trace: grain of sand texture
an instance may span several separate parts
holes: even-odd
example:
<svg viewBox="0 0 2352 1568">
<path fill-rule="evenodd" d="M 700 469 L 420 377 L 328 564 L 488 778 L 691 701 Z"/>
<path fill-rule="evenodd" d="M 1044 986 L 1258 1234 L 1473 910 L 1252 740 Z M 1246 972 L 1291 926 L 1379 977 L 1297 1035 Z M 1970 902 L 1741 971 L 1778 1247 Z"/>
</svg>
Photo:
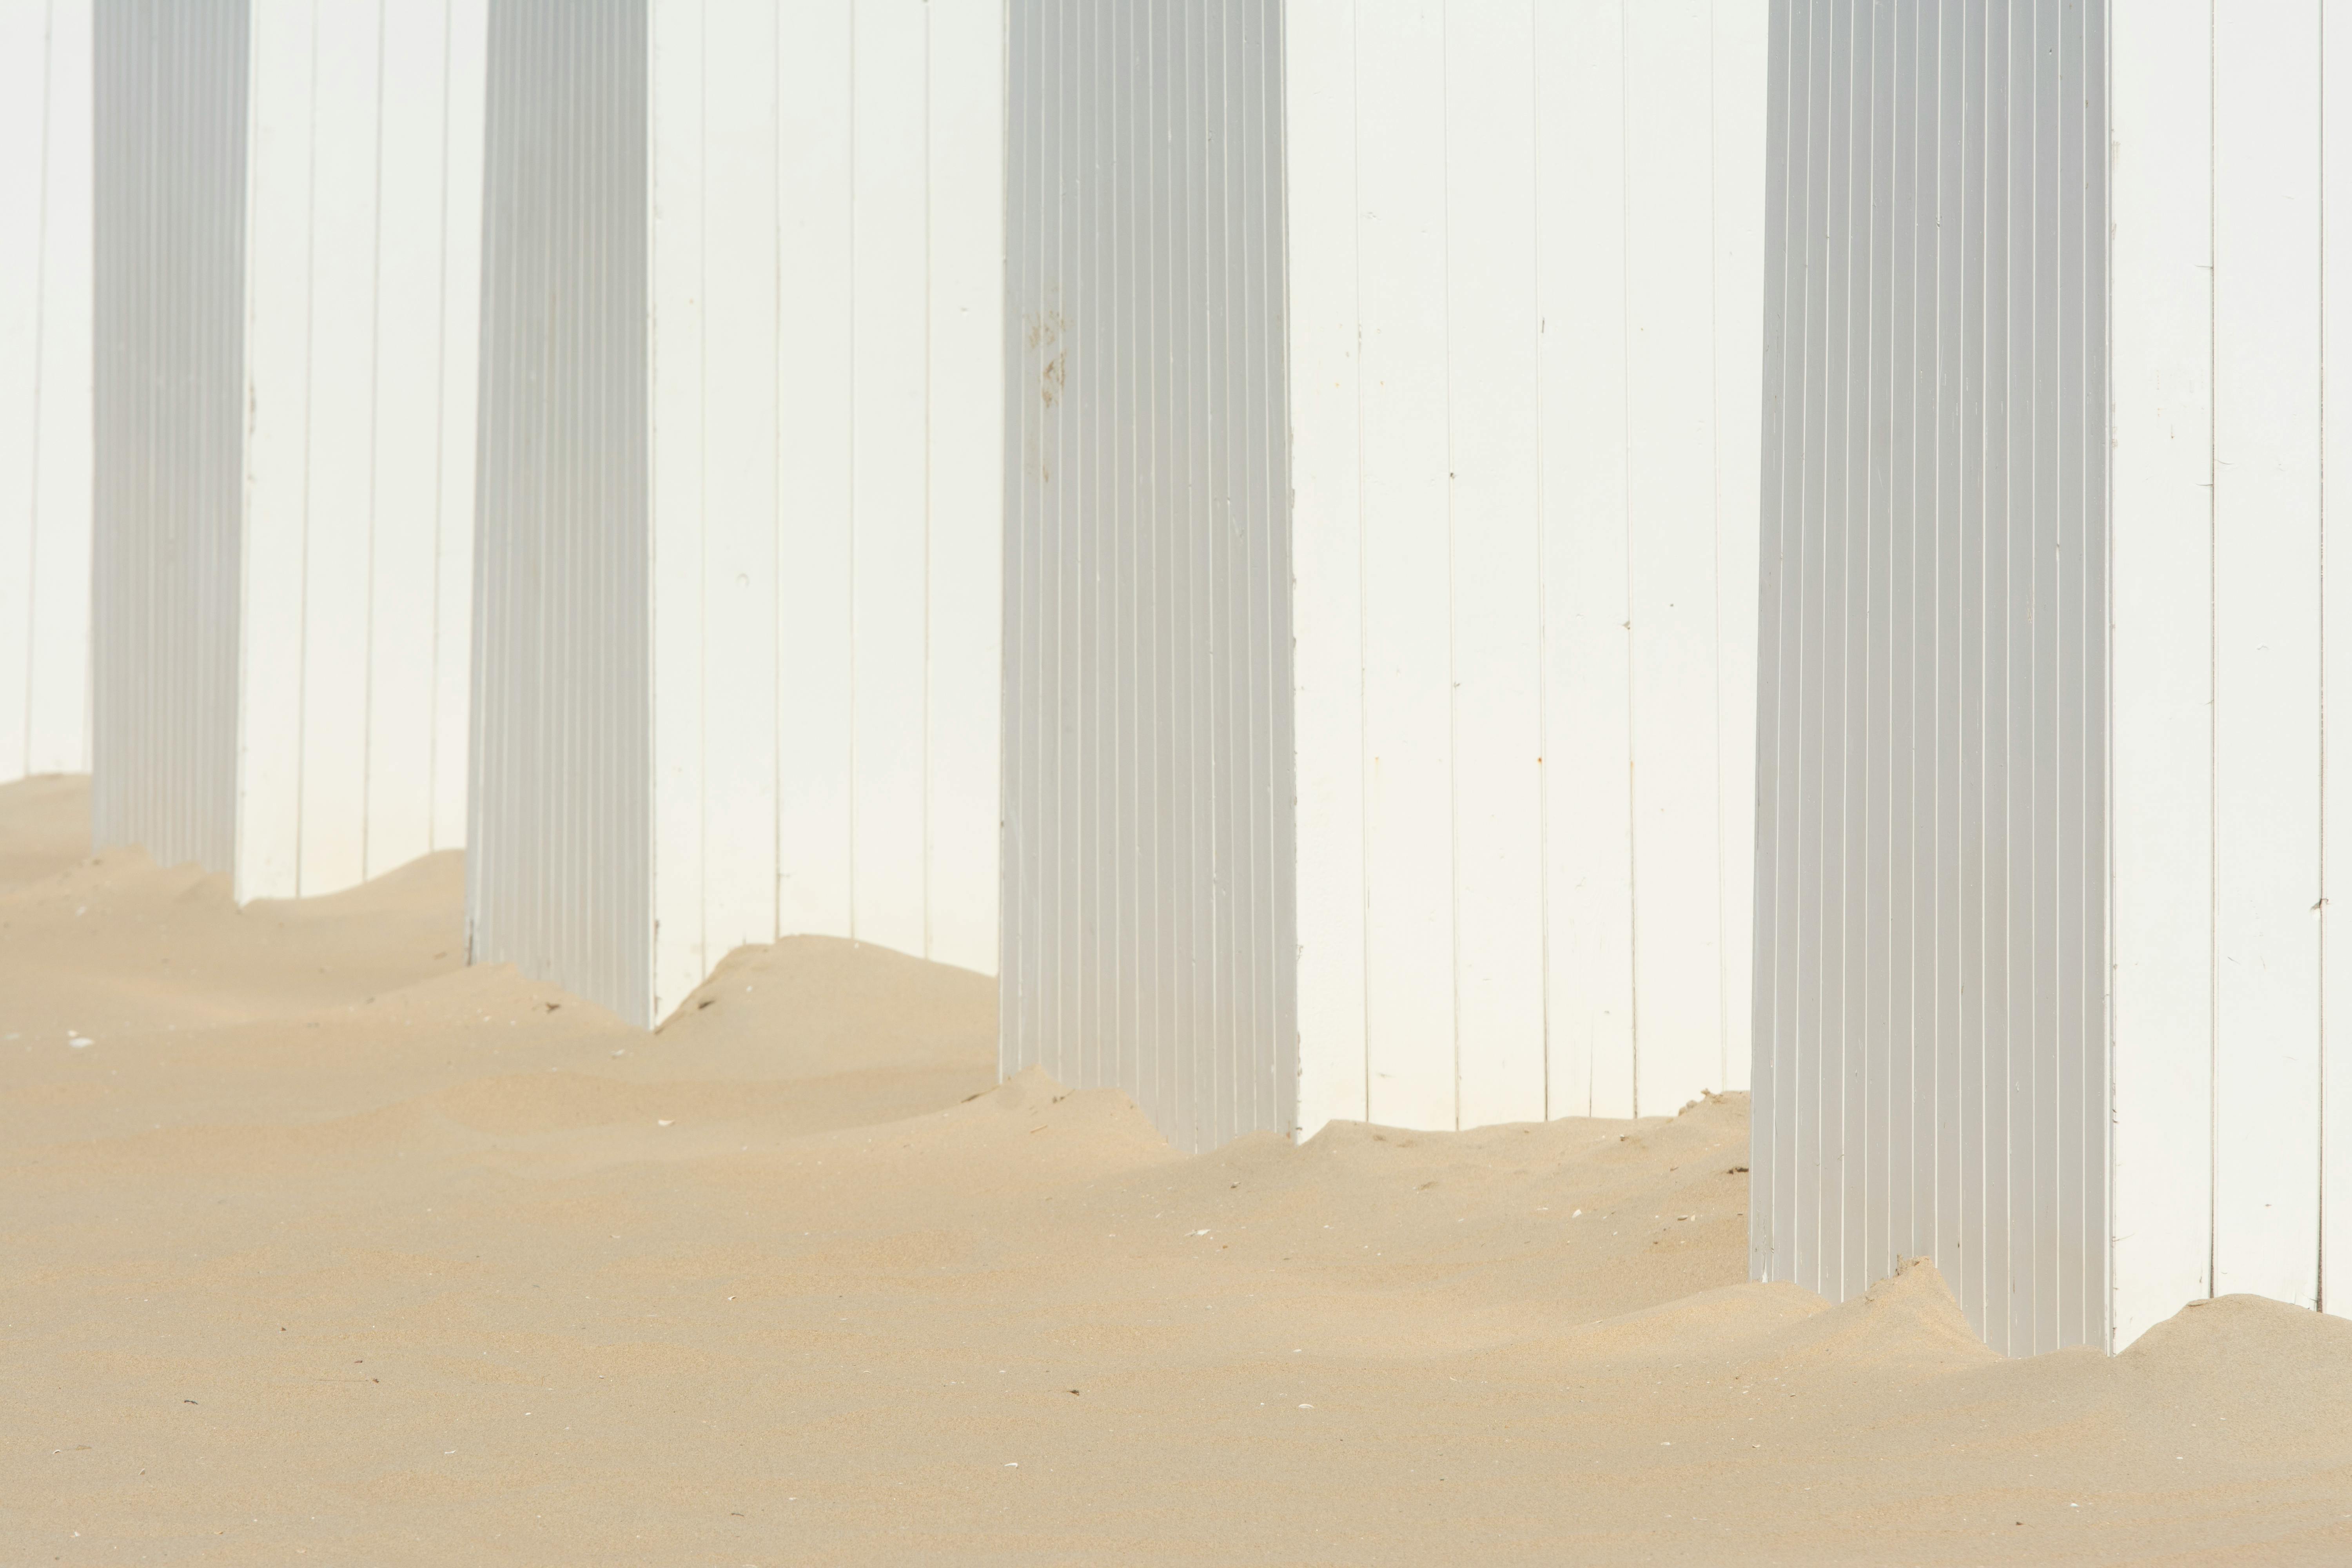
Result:
<svg viewBox="0 0 2352 1568">
<path fill-rule="evenodd" d="M 649 1035 L 507 968 L 459 968 L 460 862 L 435 857 L 344 896 L 234 910 L 221 881 L 120 851 L 85 859 L 86 795 L 79 781 L 37 781 L 0 790 L 0 1559 L 4 1563 L 2352 1563 L 2352 1324 L 2244 1298 L 2192 1309 L 2112 1362 L 2089 1352 L 2004 1362 L 1973 1342 L 1935 1274 L 1922 1268 L 1835 1310 L 1800 1289 L 1744 1284 L 1746 1107 L 1736 1096 L 1639 1123 L 1578 1121 L 1436 1136 L 1338 1125 L 1300 1149 L 1265 1137 L 1181 1159 L 1118 1097 L 1026 1078 L 993 1088 L 992 983 L 885 952 L 811 939 L 734 954 L 667 1029 Z"/>
</svg>

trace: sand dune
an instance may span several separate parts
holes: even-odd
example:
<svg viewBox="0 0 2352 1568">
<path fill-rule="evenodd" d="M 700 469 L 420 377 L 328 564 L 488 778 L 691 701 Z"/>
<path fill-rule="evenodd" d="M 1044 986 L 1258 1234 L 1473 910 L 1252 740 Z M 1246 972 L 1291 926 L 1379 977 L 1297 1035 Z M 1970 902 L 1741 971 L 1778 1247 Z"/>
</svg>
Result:
<svg viewBox="0 0 2352 1568">
<path fill-rule="evenodd" d="M 2241 1298 L 2189 1310 L 2115 1360 L 2084 1352 L 2010 1363 L 1981 1348 L 1924 1264 L 1846 1306 L 1744 1279 L 1746 1104 L 1733 1096 L 1641 1122 L 1569 1121 L 1443 1136 L 1338 1125 L 1300 1149 L 1258 1137 L 1180 1159 L 1123 1099 L 1028 1076 L 992 1089 L 993 984 L 876 949 L 807 938 L 732 956 L 669 1027 L 651 1035 L 509 970 L 457 968 L 459 866 L 438 857 L 340 898 L 234 910 L 221 882 L 120 852 L 86 863 L 78 786 L 38 780 L 0 796 L 0 1561 L 72 1563 L 2154 1563 L 2352 1561 L 2352 1324 Z"/>
</svg>

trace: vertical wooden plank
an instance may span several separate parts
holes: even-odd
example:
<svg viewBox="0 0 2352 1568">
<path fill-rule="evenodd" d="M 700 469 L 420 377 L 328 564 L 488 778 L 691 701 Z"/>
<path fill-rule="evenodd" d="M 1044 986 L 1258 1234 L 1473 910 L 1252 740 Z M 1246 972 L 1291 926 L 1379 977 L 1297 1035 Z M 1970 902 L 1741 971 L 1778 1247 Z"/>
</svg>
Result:
<svg viewBox="0 0 2352 1568">
<path fill-rule="evenodd" d="M 2338 2 L 2323 5 L 2320 60 L 2323 184 L 2320 195 L 2322 278 L 2322 533 L 2326 572 L 2323 581 L 2323 799 L 2322 1037 L 2320 1309 L 2340 1316 L 2352 1316 L 2352 706 L 2344 706 L 2352 689 L 2352 13 Z"/>
<path fill-rule="evenodd" d="M 924 897 L 925 413 L 927 394 L 925 153 L 922 5 L 919 0 L 856 0 L 853 52 L 854 267 L 852 403 L 854 652 L 855 935 L 906 952 L 921 951 Z"/>
<path fill-rule="evenodd" d="M 2111 1350 L 2121 1350 L 2186 1301 L 2210 1294 L 2213 1022 L 2213 367 L 2211 0 L 2174 0 L 2111 16 L 2112 298 L 2112 623 L 2113 1152 Z"/>
<path fill-rule="evenodd" d="M 1441 14 L 1433 5 L 1402 5 L 1358 37 L 1358 264 L 1363 326 L 1362 495 L 1364 574 L 1368 1065 L 1371 1119 L 1402 1127 L 1453 1128 L 1457 1111 L 1454 1051 L 1432 1044 L 1457 1041 L 1453 984 L 1455 942 L 1448 533 L 1444 201 L 1445 158 L 1444 42 Z"/>
<path fill-rule="evenodd" d="M 1630 625 L 1633 956 L 1638 1075 L 1633 1100 L 1642 1111 L 1664 1115 L 1721 1083 L 1719 755 L 1715 727 L 1717 601 L 1714 473 L 1694 456 L 1715 448 L 1713 400 L 1693 394 L 1708 384 L 1715 367 L 1712 322 L 1692 301 L 1707 299 L 1712 282 L 1709 75 L 1696 68 L 1709 52 L 1709 6 L 1704 0 L 1673 0 L 1625 7 L 1625 363 L 1627 591 Z"/>
<path fill-rule="evenodd" d="M 1535 81 L 1528 61 L 1535 18 L 1532 3 L 1449 8 L 1444 37 L 1447 456 L 1453 539 L 1453 722 L 1460 1125 L 1541 1120 L 1545 1115 L 1542 865 L 1528 850 L 1542 841 L 1541 602 L 1535 182 Z M 1704 53 L 1702 0 L 1690 0 L 1700 47 L 1685 51 L 1679 79 L 1698 111 L 1689 127 L 1697 167 L 1659 167 L 1683 209 L 1698 206 L 1705 188 L 1705 82 L 1688 68 Z M 1649 345 L 1659 356 L 1687 353 L 1676 412 L 1689 409 L 1706 373 L 1707 321 L 1685 303 L 1675 343 Z M 1701 288 L 1707 273 L 1703 230 L 1685 209 L 1671 215 Z M 1648 434 L 1664 443 L 1696 432 L 1658 416 Z M 1686 578 L 1711 564 L 1702 546 L 1678 566 Z M 1683 521 L 1696 531 L 1710 521 L 1696 494 Z M 1691 670 L 1704 678 L 1705 636 L 1688 651 Z M 1684 451 L 1681 465 L 1698 489 L 1707 476 Z M 1711 593 L 1684 595 L 1695 615 L 1711 609 Z M 1712 783 L 1711 733 L 1699 742 Z M 1705 845 L 1713 872 L 1711 809 Z M 1711 710 L 1704 700 L 1689 705 L 1694 718 Z M 1716 978 L 1709 949 L 1706 988 Z"/>
<path fill-rule="evenodd" d="M 1289 342 L 1293 449 L 1297 811 L 1299 1134 L 1310 1137 L 1330 1120 L 1367 1120 L 1363 815 L 1365 779 L 1359 412 L 1361 397 L 1357 346 L 1355 11 L 1345 0 L 1299 0 L 1288 12 L 1286 47 L 1290 287 Z"/>
<path fill-rule="evenodd" d="M 2317 1223 L 2319 752 L 2318 288 L 2320 102 L 2317 0 L 2270 7 L 2214 7 L 2214 710 L 2216 1021 L 2214 1290 L 2247 1291 L 2308 1305 L 2315 1299 Z"/>
<path fill-rule="evenodd" d="M 782 517 L 776 482 L 778 313 L 776 64 L 782 44 L 776 11 L 756 0 L 703 0 L 699 104 L 701 152 L 701 303 L 709 331 L 702 347 L 699 452 L 680 456 L 701 465 L 701 665 L 704 962 L 711 966 L 739 945 L 768 942 L 776 936 L 777 801 L 781 740 L 777 728 L 777 588 Z"/>
<path fill-rule="evenodd" d="M 1718 845 L 1719 1082 L 1727 1090 L 1750 1088 L 1757 814 L 1759 533 L 1763 385 L 1765 144 L 1756 130 L 1767 121 L 1769 5 L 1766 0 L 1715 0 L 1711 7 L 1711 238 L 1713 249 L 1713 395 Z"/>
<path fill-rule="evenodd" d="M 381 101 L 375 289 L 371 492 L 365 659 L 363 875 L 374 877 L 433 848 L 435 634 L 444 368 L 445 133 L 449 112 L 450 7 L 438 4 L 386 6 L 381 14 Z"/>
<path fill-rule="evenodd" d="M 1626 506 L 1625 165 L 1622 5 L 1609 0 L 1588 6 L 1538 6 L 1534 64 L 1539 85 L 1537 172 L 1544 656 L 1549 1086 L 1551 1115 L 1629 1115 L 1633 1112 L 1632 899 Z"/>
<path fill-rule="evenodd" d="M 252 79 L 244 360 L 247 406 L 239 655 L 235 886 L 238 899 L 294 896 L 299 889 L 304 643 L 302 619 L 310 463 L 312 182 L 312 5 L 264 6 L 252 19 Z"/>
<path fill-rule="evenodd" d="M 653 1019 L 663 1019 L 699 982 L 721 952 L 711 952 L 705 927 L 707 731 L 703 706 L 705 556 L 705 380 L 708 353 L 704 288 L 706 161 L 703 138 L 706 47 L 704 0 L 650 0 L 650 272 L 648 302 L 653 344 L 650 372 L 650 500 L 652 803 Z"/>
<path fill-rule="evenodd" d="M 779 507 L 777 733 L 779 737 L 777 928 L 780 933 L 853 934 L 852 716 L 856 674 L 852 645 L 853 429 L 854 318 L 852 121 L 852 0 L 826 0 L 785 11 L 776 59 L 778 279 L 776 481 Z"/>
<path fill-rule="evenodd" d="M 929 394 L 927 465 L 930 522 L 926 589 L 929 607 L 925 763 L 929 805 L 925 955 L 967 968 L 995 973 L 1001 594 L 1004 478 L 1003 469 L 1004 243 L 1003 8 L 992 0 L 932 0 L 927 11 Z"/>
</svg>

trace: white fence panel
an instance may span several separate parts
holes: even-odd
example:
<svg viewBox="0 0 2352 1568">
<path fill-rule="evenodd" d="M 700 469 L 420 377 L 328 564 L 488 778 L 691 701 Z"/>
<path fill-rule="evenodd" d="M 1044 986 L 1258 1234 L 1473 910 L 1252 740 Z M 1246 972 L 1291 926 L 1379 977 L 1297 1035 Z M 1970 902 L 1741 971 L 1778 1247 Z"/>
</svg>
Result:
<svg viewBox="0 0 2352 1568">
<path fill-rule="evenodd" d="M 2111 37 L 2114 237 L 2110 259 L 2115 320 L 2133 324 L 2112 342 L 2113 513 L 2131 525 L 2113 531 L 2112 898 L 2113 1035 L 2119 1069 L 2113 1086 L 2112 1342 L 2119 1346 L 2210 1289 L 2212 1188 L 2213 641 L 2211 89 L 2208 0 L 2177 0 L 2120 16 Z"/>
<path fill-rule="evenodd" d="M 2321 616 L 2324 553 L 2321 531 L 2320 0 L 2292 0 L 2273 6 L 2213 6 L 2213 374 L 2212 560 L 2215 1023 L 2217 1050 L 2228 1052 L 2214 1106 L 2213 1288 L 2312 1304 L 2316 1299 L 2321 994 Z"/>
<path fill-rule="evenodd" d="M 463 839 L 462 797 L 454 785 L 463 748 L 468 606 L 452 560 L 470 553 L 474 330 L 484 16 L 483 0 L 169 7 L 98 0 L 98 339 L 95 826 L 99 843 L 140 842 L 159 857 L 231 869 L 239 899 L 329 893 Z"/>
<path fill-rule="evenodd" d="M 87 771 L 90 595 L 92 286 L 92 0 L 13 0 L 0 7 L 0 211 L 10 216 L 0 230 L 0 783 L 33 774 Z"/>
<path fill-rule="evenodd" d="M 1746 1084 L 1746 966 L 1753 708 L 1746 644 L 1726 649 L 1725 629 L 1753 637 L 1755 427 L 1722 424 L 1755 406 L 1763 6 L 1597 4 L 1354 13 L 1349 24 L 1294 6 L 1287 66 L 1295 91 L 1352 105 L 1348 121 L 1292 110 L 1291 363 L 1337 363 L 1361 343 L 1353 410 L 1298 377 L 1291 395 L 1317 421 L 1296 458 L 1300 692 L 1323 658 L 1357 666 L 1360 741 L 1320 713 L 1297 752 L 1301 798 L 1363 800 L 1357 847 L 1324 842 L 1299 896 L 1304 954 L 1340 945 L 1361 921 L 1365 1002 L 1298 1016 L 1303 1133 L 1334 1114 L 1417 1127 L 1675 1110 L 1702 1089 Z M 1313 648 L 1309 627 L 1353 627 L 1354 647 Z M 1349 491 L 1352 515 L 1305 501 Z M 1717 114 L 1751 116 L 1744 132 L 1719 133 Z M 1360 887 L 1360 918 L 1328 889 Z M 1308 537 L 1307 519 L 1352 541 Z M 1338 178 L 1350 194 L 1305 196 Z"/>
<path fill-rule="evenodd" d="M 666 1016 L 733 947 L 803 931 L 852 937 L 983 971 L 995 967 L 995 802 L 1000 510 L 1002 48 L 1001 13 L 977 0 L 839 0 L 803 6 L 641 0 L 572 8 L 500 0 L 492 123 L 510 127 L 512 157 L 491 160 L 491 238 L 524 290 L 536 286 L 538 227 L 618 270 L 650 258 L 643 298 L 568 299 L 558 310 L 571 331 L 629 345 L 582 366 L 583 394 L 613 416 L 612 443 L 650 475 L 644 496 L 572 505 L 561 531 L 541 541 L 522 479 L 541 458 L 539 423 L 568 420 L 565 388 L 529 379 L 537 324 L 490 327 L 485 466 L 509 487 L 486 519 L 479 592 L 524 624 L 613 627 L 603 648 L 637 707 L 578 700 L 483 753 L 472 942 L 476 959 L 512 959 L 646 1023 Z M 485 648 L 482 700 L 525 712 L 573 688 L 566 667 L 542 668 L 520 630 Z M 595 202 L 508 217 L 499 180 L 526 194 L 573 167 L 601 193 Z M 558 487 L 592 498 L 599 459 L 570 423 L 548 435 Z M 562 795 L 576 829 L 536 847 L 541 792 L 558 769 L 583 777 Z M 606 142 L 567 119 L 568 92 L 638 140 Z"/>
<path fill-rule="evenodd" d="M 1916 1253 L 1937 1258 L 1972 1321 L 1994 1346 L 2021 1352 L 2102 1340 L 2106 1315 L 2105 788 L 2105 48 L 2098 8 L 2045 0 L 2000 12 L 1810 1 L 1774 12 L 1761 655 L 1756 1122 L 1751 1224 L 1757 1273 L 1852 1296 Z"/>
<path fill-rule="evenodd" d="M 1936 1256 L 1987 1342 L 2019 1354 L 2086 1342 L 2118 1349 L 2191 1300 L 2234 1290 L 2340 1311 L 2327 1279 L 2347 1101 L 2325 1068 L 2339 1031 L 2333 910 L 2330 638 L 2345 595 L 2327 571 L 2330 306 L 2339 280 L 2324 242 L 2344 215 L 2324 156 L 2341 50 L 2316 2 L 2248 9 L 2200 0 L 2113 8 L 2052 0 L 2000 10 L 1808 0 L 1775 12 L 1761 757 L 1769 829 L 1759 851 L 1755 1269 L 1845 1297 L 1919 1251 Z"/>
<path fill-rule="evenodd" d="M 471 955 L 494 955 L 638 1018 L 650 1007 L 653 900 L 648 624 L 664 607 L 647 601 L 648 400 L 665 390 L 647 372 L 646 97 L 668 83 L 659 55 L 649 84 L 644 8 L 627 0 L 541 0 L 491 7 L 482 247 L 479 524 L 476 563 L 467 921 Z M 675 363 L 692 368 L 692 316 L 671 316 Z M 698 472 L 684 467 L 660 477 L 672 485 Z"/>
<path fill-rule="evenodd" d="M 1116 22 L 1044 0 L 1013 7 L 1012 294 L 1026 319 L 1008 375 L 1013 517 L 1008 533 L 1004 1061 L 1129 1089 L 1179 1142 L 1198 1146 L 1255 1125 L 1307 1134 L 1335 1116 L 1440 1128 L 1552 1115 L 1658 1111 L 1746 1079 L 1753 638 L 1765 8 L 1760 3 L 1358 7 L 1333 3 L 1147 6 Z M 1256 661 L 1218 619 L 1221 595 L 1273 593 L 1290 653 Z M 1279 171 L 1286 219 L 1259 253 L 1249 192 L 1260 163 Z M 1274 81 L 1223 78 L 1234 38 L 1263 39 Z M 1138 571 L 1123 552 L 1171 539 L 1189 572 Z M 1252 509 L 1265 460 L 1288 469 L 1290 493 L 1264 516 Z M 1257 266 L 1275 270 L 1272 310 L 1230 306 Z M 1118 109 L 1136 79 L 1154 83 L 1137 139 Z M 1164 825 L 1165 843 L 1133 847 L 1133 823 Z M 1160 977 L 1212 977 L 1198 1001 Z M 1165 389 L 1174 416 L 1138 418 Z M 1287 745 L 1262 773 L 1255 746 Z"/>
<path fill-rule="evenodd" d="M 1122 1088 L 1182 1147 L 1210 1147 L 1251 1128 L 1289 1125 L 1298 1081 L 1290 1055 L 1293 970 L 1286 406 L 1282 395 L 1281 8 L 1266 0 L 1097 7 L 1066 0 L 1024 0 L 1011 10 L 1006 454 L 1003 1057 L 1007 1072 L 1038 1063 L 1065 1082 Z"/>
</svg>

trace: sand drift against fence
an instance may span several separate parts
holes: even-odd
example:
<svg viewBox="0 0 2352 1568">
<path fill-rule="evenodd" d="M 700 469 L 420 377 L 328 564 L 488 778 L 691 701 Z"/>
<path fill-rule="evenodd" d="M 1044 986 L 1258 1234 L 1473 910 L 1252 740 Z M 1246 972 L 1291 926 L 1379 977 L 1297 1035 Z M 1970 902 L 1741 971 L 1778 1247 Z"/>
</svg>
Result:
<svg viewBox="0 0 2352 1568">
<path fill-rule="evenodd" d="M 1301 1149 L 1265 1136 L 1178 1158 L 1125 1100 L 1029 1076 L 992 1088 L 993 983 L 873 948 L 811 938 L 736 953 L 664 1029 L 648 1034 L 508 969 L 459 967 L 459 862 L 437 856 L 335 898 L 234 910 L 221 881 L 120 852 L 84 862 L 85 796 L 73 784 L 35 780 L 0 797 L 0 1525 L 11 1559 L 70 1562 L 2191 1562 L 2259 1545 L 2292 1561 L 2352 1557 L 2352 1324 L 2241 1298 L 2190 1310 L 2113 1361 L 2085 1351 L 2008 1362 L 1976 1343 L 1934 1272 L 1918 1268 L 1835 1310 L 1794 1287 L 1746 1285 L 1746 1102 L 1733 1096 L 1641 1122 L 1579 1121 L 1433 1136 L 1339 1123 Z"/>
</svg>

